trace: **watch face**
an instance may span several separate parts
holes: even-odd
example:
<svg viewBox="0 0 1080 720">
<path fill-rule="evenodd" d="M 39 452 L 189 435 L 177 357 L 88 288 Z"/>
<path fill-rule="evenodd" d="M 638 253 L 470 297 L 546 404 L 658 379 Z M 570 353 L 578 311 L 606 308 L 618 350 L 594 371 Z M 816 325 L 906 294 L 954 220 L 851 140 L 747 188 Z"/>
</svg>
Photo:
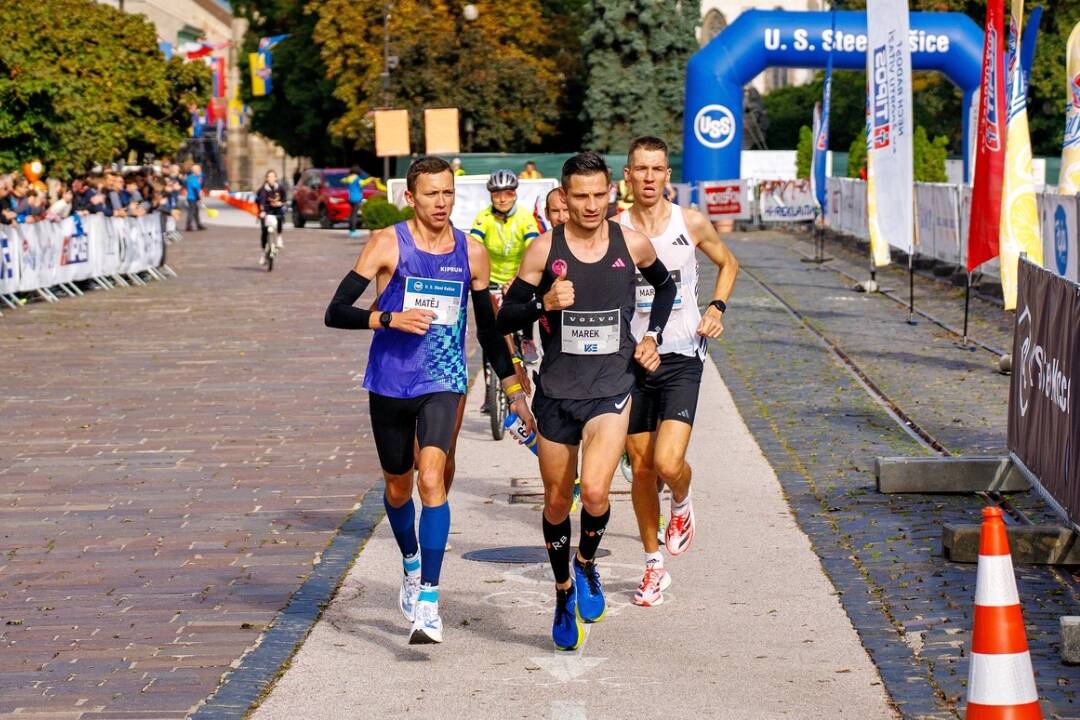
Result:
<svg viewBox="0 0 1080 720">
<path fill-rule="evenodd" d="M 389 328 L 392 320 L 392 314 L 389 312 L 383 312 L 380 316 L 380 322 L 385 328 Z"/>
</svg>

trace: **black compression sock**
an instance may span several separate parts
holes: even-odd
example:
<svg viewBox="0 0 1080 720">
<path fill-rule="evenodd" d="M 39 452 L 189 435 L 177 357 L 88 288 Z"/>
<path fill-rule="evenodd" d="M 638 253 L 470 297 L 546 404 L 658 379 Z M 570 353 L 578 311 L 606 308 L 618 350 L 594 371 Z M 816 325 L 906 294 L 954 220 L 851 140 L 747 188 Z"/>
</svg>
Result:
<svg viewBox="0 0 1080 720">
<path fill-rule="evenodd" d="M 578 551 L 581 557 L 588 561 L 592 560 L 595 556 L 610 517 L 610 506 L 601 516 L 594 516 L 590 514 L 583 507 L 581 511 L 581 535 L 579 542 Z"/>
<path fill-rule="evenodd" d="M 569 566 L 570 550 L 571 522 L 568 515 L 562 522 L 556 525 L 549 522 L 546 517 L 542 518 L 543 533 L 549 558 L 557 585 L 570 581 L 570 570 Z"/>
</svg>

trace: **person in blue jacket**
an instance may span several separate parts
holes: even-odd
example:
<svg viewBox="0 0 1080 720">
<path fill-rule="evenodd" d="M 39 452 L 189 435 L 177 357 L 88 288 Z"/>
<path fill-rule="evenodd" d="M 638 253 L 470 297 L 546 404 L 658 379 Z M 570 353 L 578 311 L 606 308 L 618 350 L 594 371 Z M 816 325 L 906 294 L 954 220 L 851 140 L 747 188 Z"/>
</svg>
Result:
<svg viewBox="0 0 1080 720">
<path fill-rule="evenodd" d="M 205 230 L 200 218 L 199 213 L 203 183 L 202 169 L 200 165 L 194 164 L 185 180 L 186 196 L 188 204 L 188 210 L 185 223 L 185 231 L 191 231 L 196 228 L 200 231 Z"/>
</svg>

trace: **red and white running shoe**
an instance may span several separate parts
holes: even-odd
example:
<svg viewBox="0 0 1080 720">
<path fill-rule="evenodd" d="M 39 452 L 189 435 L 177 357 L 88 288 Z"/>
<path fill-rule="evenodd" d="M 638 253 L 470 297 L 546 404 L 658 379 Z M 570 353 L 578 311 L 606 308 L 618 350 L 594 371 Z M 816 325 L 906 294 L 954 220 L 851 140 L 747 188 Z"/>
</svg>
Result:
<svg viewBox="0 0 1080 720">
<path fill-rule="evenodd" d="M 647 565 L 641 582 L 634 595 L 633 602 L 637 605 L 645 607 L 651 607 L 662 604 L 664 600 L 663 593 L 672 583 L 670 575 L 662 565 Z"/>
<path fill-rule="evenodd" d="M 692 503 L 688 502 L 684 514 L 671 513 L 665 536 L 665 545 L 669 554 L 673 556 L 681 554 L 689 549 L 694 537 L 694 516 Z"/>
</svg>

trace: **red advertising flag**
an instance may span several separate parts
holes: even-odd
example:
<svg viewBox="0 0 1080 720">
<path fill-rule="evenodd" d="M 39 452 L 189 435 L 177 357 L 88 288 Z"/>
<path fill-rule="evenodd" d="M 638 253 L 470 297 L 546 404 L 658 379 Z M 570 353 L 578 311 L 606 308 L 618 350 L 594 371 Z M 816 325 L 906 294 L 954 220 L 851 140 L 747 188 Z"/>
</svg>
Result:
<svg viewBox="0 0 1080 720">
<path fill-rule="evenodd" d="M 1001 214 L 1002 189 L 1006 143 L 1005 90 L 1003 56 L 1003 32 L 1004 0 L 988 0 L 984 36 L 982 76 L 976 144 L 975 172 L 972 193 L 971 214 L 969 227 L 967 269 L 970 271 L 999 255 L 999 238 Z"/>
</svg>

